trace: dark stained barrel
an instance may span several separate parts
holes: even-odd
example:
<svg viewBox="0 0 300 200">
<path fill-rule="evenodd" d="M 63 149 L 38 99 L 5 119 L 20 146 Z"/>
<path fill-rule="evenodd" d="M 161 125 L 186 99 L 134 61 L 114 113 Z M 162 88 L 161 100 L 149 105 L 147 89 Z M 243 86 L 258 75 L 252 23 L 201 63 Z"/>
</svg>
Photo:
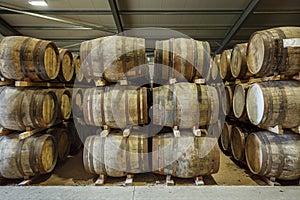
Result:
<svg viewBox="0 0 300 200">
<path fill-rule="evenodd" d="M 60 128 L 54 127 L 55 128 L 51 128 L 46 131 L 47 134 L 53 135 L 57 143 L 58 159 L 61 160 L 65 160 L 69 154 L 70 150 L 70 138 L 68 130 L 64 128 Z"/>
<path fill-rule="evenodd" d="M 245 159 L 245 147 L 246 139 L 249 134 L 249 132 L 246 128 L 242 128 L 237 126 L 235 126 L 232 128 L 231 139 L 231 151 L 234 159 L 238 161 L 244 161 Z"/>
<path fill-rule="evenodd" d="M 283 134 L 277 134 L 270 132 L 264 131 L 252 133 L 247 138 L 245 150 L 246 156 L 247 164 L 252 173 L 260 175 L 269 177 L 273 177 L 284 180 L 295 180 L 300 178 L 300 135 L 292 133 L 287 132 Z"/>
<path fill-rule="evenodd" d="M 51 91 L 55 93 L 57 98 L 58 108 L 58 117 L 56 117 L 60 120 L 66 120 L 70 118 L 71 117 L 72 109 L 72 104 L 71 106 L 72 100 L 72 93 L 70 90 L 66 89 L 49 89 L 49 91 Z"/>
<path fill-rule="evenodd" d="M 102 137 L 98 135 L 89 136 L 86 140 L 84 145 L 83 160 L 85 170 L 89 173 L 94 174 L 101 174 L 114 177 L 121 177 L 126 176 L 127 173 L 134 173 L 132 174 L 149 172 L 150 168 L 148 154 L 148 141 L 147 136 L 142 133 L 136 132 L 132 133 L 129 137 L 123 137 L 122 132 L 117 130 L 113 130 L 107 137 Z"/>
<path fill-rule="evenodd" d="M 224 114 L 228 116 L 234 116 L 233 109 L 233 97 L 234 93 L 235 85 L 227 85 L 229 86 L 225 86 L 225 94 L 223 98 L 222 99 L 222 109 Z"/>
<path fill-rule="evenodd" d="M 45 81 L 52 80 L 56 78 L 59 72 L 59 53 L 57 48 L 55 44 L 49 41 L 41 40 L 33 38 L 20 36 L 12 36 L 3 38 L 0 42 L 0 70 L 3 76 L 8 79 L 19 80 L 24 80 L 26 77 L 33 81 Z"/>
<path fill-rule="evenodd" d="M 222 132 L 220 138 L 221 143 L 222 147 L 222 149 L 228 152 L 231 152 L 231 142 L 232 128 L 232 124 L 228 122 L 225 121 Z"/>
<path fill-rule="evenodd" d="M 173 133 L 169 133 L 161 134 L 157 135 L 152 138 L 152 165 L 154 173 L 166 175 L 171 175 L 176 177 L 185 178 L 189 178 L 217 173 L 219 169 L 220 159 L 220 154 L 219 150 L 217 146 L 217 139 L 210 137 L 196 137 L 190 132 L 182 131 L 180 137 L 174 137 Z"/>
<path fill-rule="evenodd" d="M 39 174 L 45 174 L 51 172 L 54 168 L 56 164 L 57 160 L 57 153 L 56 142 L 53 136 L 48 134 L 32 136 L 23 140 L 19 140 L 17 134 L 9 134 L 11 135 L 4 136 L 0 138 L 0 172 L 1 176 L 6 178 L 13 179 L 22 178 L 26 176 L 33 176 Z"/>
<path fill-rule="evenodd" d="M 55 93 L 47 90 L 39 89 L 33 89 L 9 87 L 2 87 L 0 90 L 0 124 L 4 127 L 8 129 L 21 131 L 26 129 L 26 127 L 36 128 L 47 127 L 51 126 L 55 122 L 57 115 L 58 110 L 58 106 L 57 99 Z"/>
<path fill-rule="evenodd" d="M 69 138 L 70 138 L 70 150 L 69 154 L 71 155 L 75 155 L 79 153 L 82 148 L 83 145 L 79 134 L 75 125 L 73 121 L 68 121 L 63 123 L 64 128 L 67 130 Z"/>
</svg>

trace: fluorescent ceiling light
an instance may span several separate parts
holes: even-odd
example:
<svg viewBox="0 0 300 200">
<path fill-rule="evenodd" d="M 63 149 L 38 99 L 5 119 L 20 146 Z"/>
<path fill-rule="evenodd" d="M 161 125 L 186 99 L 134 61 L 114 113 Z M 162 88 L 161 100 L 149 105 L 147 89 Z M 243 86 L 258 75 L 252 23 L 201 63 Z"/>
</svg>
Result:
<svg viewBox="0 0 300 200">
<path fill-rule="evenodd" d="M 47 2 L 45 1 L 47 0 L 28 0 L 28 3 L 34 6 L 48 6 Z"/>
</svg>

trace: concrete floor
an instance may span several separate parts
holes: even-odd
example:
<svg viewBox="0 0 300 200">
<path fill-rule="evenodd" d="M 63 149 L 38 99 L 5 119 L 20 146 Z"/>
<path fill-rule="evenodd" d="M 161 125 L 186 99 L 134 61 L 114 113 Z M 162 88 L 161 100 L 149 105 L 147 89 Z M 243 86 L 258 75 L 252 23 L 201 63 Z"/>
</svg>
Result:
<svg viewBox="0 0 300 200">
<path fill-rule="evenodd" d="M 176 187 L 158 186 L 143 186 L 125 187 L 111 186 L 97 187 L 91 186 L 87 187 L 81 186 L 74 187 L 68 186 L 59 186 L 17 187 L 5 186 L 0 188 L 1 199 L 4 200 L 23 199 L 47 200 L 58 199 L 70 199 L 74 200 L 79 199 L 84 199 L 88 200 L 93 199 L 102 200 L 111 200 L 115 199 L 122 200 L 151 199 L 155 200 L 160 199 L 170 199 L 175 200 L 196 199 L 215 200 L 219 199 L 226 200 L 239 200 L 241 199 L 246 200 L 261 199 L 265 200 L 269 199 L 284 200 L 298 200 L 300 193 L 299 187 L 294 186 L 292 187 L 278 187 L 256 186 L 203 186 L 199 187 L 195 186 L 180 186 Z"/>
</svg>

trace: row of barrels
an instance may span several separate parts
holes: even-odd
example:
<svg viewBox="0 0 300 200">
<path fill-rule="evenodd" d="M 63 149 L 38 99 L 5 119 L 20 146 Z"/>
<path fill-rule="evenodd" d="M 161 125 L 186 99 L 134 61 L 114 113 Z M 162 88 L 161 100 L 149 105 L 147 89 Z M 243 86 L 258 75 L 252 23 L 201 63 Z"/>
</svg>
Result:
<svg viewBox="0 0 300 200">
<path fill-rule="evenodd" d="M 50 173 L 55 168 L 57 161 L 65 160 L 69 154 L 71 155 L 75 155 L 81 150 L 82 144 L 74 124 L 73 122 L 65 122 L 61 127 L 54 127 L 45 131 L 22 140 L 18 139 L 18 134 L 15 133 L 0 137 L 0 177 L 15 179 L 42 174 Z"/>
<path fill-rule="evenodd" d="M 46 128 L 51 126 L 60 121 L 69 119 L 71 117 L 72 107 L 72 89 L 51 89 L 29 88 L 31 89 L 24 88 L 20 88 L 5 86 L 0 88 L 0 125 L 5 128 L 10 130 L 23 131 L 29 127 L 34 129 L 37 128 Z"/>
<path fill-rule="evenodd" d="M 80 82 L 83 78 L 80 69 L 80 59 L 78 55 L 72 54 L 69 50 L 57 48 L 57 47 L 53 42 L 29 37 L 17 36 L 11 36 L 5 37 L 0 41 L 0 75 L 4 78 L 20 81 L 26 79 L 30 79 L 30 81 L 52 81 L 65 83 L 74 81 L 77 75 Z"/>
<path fill-rule="evenodd" d="M 87 41 L 86 41 L 81 44 L 80 51 L 81 63 L 85 77 L 96 80 L 100 79 L 104 79 L 108 82 L 117 82 L 121 79 L 125 78 L 129 80 L 144 79 L 150 81 L 150 75 L 149 68 L 145 51 L 145 39 L 119 36 L 109 36 Z M 210 66 L 210 46 L 208 42 L 197 41 L 192 39 L 182 38 L 175 38 L 167 40 L 157 41 L 156 42 L 154 53 L 154 68 L 153 79 L 155 83 L 164 84 L 168 82 L 172 78 L 176 78 L 177 81 L 186 81 L 190 82 L 197 78 L 206 77 Z"/>
<path fill-rule="evenodd" d="M 175 84 L 162 86 L 154 88 L 152 91 L 144 87 L 137 88 L 133 86 L 119 86 L 119 85 L 94 88 L 80 88 L 74 89 L 73 104 L 73 115 L 84 120 L 86 125 L 97 126 L 102 126 L 106 125 L 112 128 L 124 128 L 134 126 L 149 124 L 151 119 L 151 123 L 155 125 L 170 127 L 177 126 L 181 128 L 190 128 L 203 126 L 215 123 L 219 120 L 219 94 L 216 88 L 208 85 L 199 85 L 192 83 L 177 83 Z"/>
<path fill-rule="evenodd" d="M 217 144 L 217 139 L 212 137 L 195 137 L 191 131 L 183 131 L 180 137 L 174 137 L 173 133 L 169 133 L 159 134 L 149 139 L 145 133 L 136 130 L 128 137 L 123 137 L 122 132 L 115 130 L 106 137 L 102 137 L 98 135 L 89 136 L 86 140 L 84 146 L 83 161 L 85 170 L 89 173 L 114 177 L 120 177 L 125 176 L 129 173 L 131 174 L 152 172 L 164 175 L 170 175 L 182 178 L 189 178 L 217 173 L 219 169 L 220 159 L 220 153 Z"/>
<path fill-rule="evenodd" d="M 247 83 L 234 85 L 225 87 L 226 102 L 224 104 L 227 109 L 227 116 L 246 122 L 250 122 L 254 125 L 266 127 L 273 127 L 277 125 L 280 125 L 285 128 L 292 128 L 300 125 L 300 119 L 297 113 L 300 112 L 300 81 L 266 81 L 268 82 L 263 82 L 251 84 L 251 85 Z"/>
<path fill-rule="evenodd" d="M 221 143 L 222 149 L 231 154 L 235 160 L 246 163 L 251 172 L 258 175 L 277 178 L 283 180 L 295 180 L 300 178 L 300 135 L 286 130 L 283 134 L 278 134 L 267 131 L 259 130 L 255 127 L 247 125 L 234 125 L 234 123 L 226 122 L 221 135 Z"/>
<path fill-rule="evenodd" d="M 300 72 L 300 31 L 300 27 L 279 27 L 270 29 L 254 32 L 247 43 L 237 44 L 231 49 L 224 50 L 221 54 L 217 54 L 214 58 L 214 73 L 213 80 L 215 80 L 218 75 L 215 71 L 219 71 L 219 76 L 225 81 L 232 81 L 235 79 L 245 80 L 251 77 L 263 77 L 275 75 L 284 73 L 286 77 L 292 77 Z"/>
</svg>

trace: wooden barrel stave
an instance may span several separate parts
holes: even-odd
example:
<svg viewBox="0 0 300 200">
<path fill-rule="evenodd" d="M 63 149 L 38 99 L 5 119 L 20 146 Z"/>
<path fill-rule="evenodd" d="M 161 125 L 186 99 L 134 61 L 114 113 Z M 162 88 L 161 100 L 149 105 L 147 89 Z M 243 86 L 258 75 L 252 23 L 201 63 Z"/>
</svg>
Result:
<svg viewBox="0 0 300 200">
<path fill-rule="evenodd" d="M 56 78 L 59 72 L 59 53 L 57 48 L 55 44 L 49 41 L 41 40 L 38 39 L 20 36 L 10 36 L 2 39 L 0 43 L 0 70 L 3 76 L 8 79 L 19 80 L 23 80 L 27 78 L 33 81 L 45 81 L 52 80 Z"/>
<path fill-rule="evenodd" d="M 3 177 L 12 179 L 21 178 L 25 176 L 33 176 L 39 174 L 43 174 L 51 172 L 54 168 L 56 164 L 57 157 L 56 144 L 55 140 L 52 136 L 47 134 L 43 135 L 39 135 L 30 137 L 24 140 L 19 140 L 17 134 L 13 134 L 1 137 L 0 142 L 0 151 L 1 149 L 0 159 L 1 163 L 0 168 L 0 173 Z"/>
<path fill-rule="evenodd" d="M 182 130 L 181 135 L 182 136 L 177 138 L 173 136 L 173 133 L 160 134 L 153 137 L 152 140 L 152 160 L 154 174 L 155 173 L 166 175 L 171 175 L 176 177 L 185 178 L 190 178 L 205 175 L 209 175 L 218 172 L 219 166 L 220 153 L 216 145 L 217 143 L 217 139 L 208 137 L 195 137 L 192 133 L 183 131 Z"/>
<path fill-rule="evenodd" d="M 126 176 L 127 173 L 142 173 L 149 172 L 150 169 L 148 155 L 148 142 L 147 138 L 143 133 L 135 132 L 128 137 L 123 137 L 121 131 L 115 130 L 106 137 L 102 137 L 98 135 L 88 137 L 85 143 L 85 147 L 83 157 L 84 162 L 84 166 L 87 172 L 94 174 L 102 174 L 114 177 L 121 177 Z"/>
<path fill-rule="evenodd" d="M 63 89 L 49 89 L 49 91 L 54 92 L 57 98 L 57 103 L 58 109 L 57 120 L 67 120 L 71 117 L 72 111 L 72 93 L 69 89 L 65 88 Z"/>
<path fill-rule="evenodd" d="M 225 115 L 230 116 L 234 116 L 233 109 L 233 97 L 235 86 L 236 85 L 232 85 L 228 86 L 225 86 L 225 92 L 222 102 L 222 108 L 224 114 L 225 112 Z M 225 96 L 225 100 L 224 98 Z"/>
<path fill-rule="evenodd" d="M 300 84 L 296 81 L 273 81 L 271 82 L 256 83 L 250 86 L 247 96 L 246 105 L 248 117 L 254 125 L 268 126 L 273 127 L 277 125 L 280 125 L 286 128 L 296 127 L 300 125 L 300 119 L 297 112 L 300 112 Z"/>
<path fill-rule="evenodd" d="M 246 146 L 245 150 L 247 163 L 249 168 L 254 174 L 286 180 L 294 180 L 300 178 L 300 147 L 299 149 L 300 141 L 300 136 L 296 134 L 290 133 L 281 134 L 277 134 L 265 131 L 250 134 L 247 138 Z"/>
<path fill-rule="evenodd" d="M 0 107 L 1 111 L 0 116 L 0 124 L 5 128 L 13 130 L 19 130 L 21 131 L 26 129 L 26 127 L 36 128 L 45 127 L 51 126 L 55 121 L 57 116 L 57 99 L 55 93 L 44 90 L 26 89 L 22 89 L 11 87 L 2 87 L 0 91 Z"/>
</svg>

